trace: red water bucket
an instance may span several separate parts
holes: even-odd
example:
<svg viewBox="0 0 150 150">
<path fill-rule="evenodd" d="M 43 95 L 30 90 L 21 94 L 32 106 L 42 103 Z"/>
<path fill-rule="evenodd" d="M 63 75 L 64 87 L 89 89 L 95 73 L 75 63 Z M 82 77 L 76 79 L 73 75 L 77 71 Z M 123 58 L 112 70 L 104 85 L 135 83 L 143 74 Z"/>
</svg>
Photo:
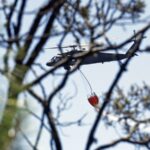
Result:
<svg viewBox="0 0 150 150">
<path fill-rule="evenodd" d="M 99 100 L 98 96 L 94 93 L 92 93 L 91 96 L 88 97 L 88 100 L 90 104 L 94 107 L 98 106 L 99 102 Z"/>
</svg>

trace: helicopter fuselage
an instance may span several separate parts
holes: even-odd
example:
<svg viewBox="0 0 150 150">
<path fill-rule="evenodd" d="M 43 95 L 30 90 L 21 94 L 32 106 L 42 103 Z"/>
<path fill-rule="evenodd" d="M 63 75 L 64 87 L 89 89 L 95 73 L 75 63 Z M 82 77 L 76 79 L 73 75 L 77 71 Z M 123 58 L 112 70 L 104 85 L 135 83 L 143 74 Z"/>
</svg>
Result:
<svg viewBox="0 0 150 150">
<path fill-rule="evenodd" d="M 87 65 L 97 63 L 101 63 L 113 61 L 117 61 L 128 58 L 133 57 L 139 48 L 140 43 L 143 37 L 143 34 L 138 34 L 134 41 L 134 42 L 125 54 L 111 53 L 103 53 L 100 49 L 99 51 L 95 51 L 92 53 L 87 53 L 90 51 L 79 50 L 79 51 L 75 49 L 75 46 L 72 46 L 73 50 L 69 52 L 63 53 L 53 57 L 46 65 L 55 67 L 62 59 L 62 62 L 65 58 L 67 61 L 63 63 L 62 63 L 65 69 L 68 70 L 71 68 L 69 67 L 76 65 L 77 61 L 79 60 L 81 65 Z M 113 49 L 115 49 L 114 47 Z"/>
<path fill-rule="evenodd" d="M 108 53 L 97 52 L 97 53 L 84 57 L 82 60 L 78 58 L 74 57 L 73 58 L 74 54 L 81 55 L 84 53 L 85 53 L 85 51 L 81 52 L 82 51 L 76 51 L 76 53 L 72 54 L 72 57 L 67 51 L 67 55 L 64 53 L 63 55 L 59 55 L 52 57 L 52 58 L 49 62 L 48 61 L 46 65 L 49 66 L 55 66 L 57 63 L 66 58 L 69 58 L 69 61 L 68 62 L 64 64 L 64 68 L 68 70 L 70 67 L 75 65 L 78 59 L 79 60 L 81 61 L 81 65 L 87 65 L 97 63 L 101 63 L 113 61 L 120 60 L 127 58 L 127 55 L 126 54 L 122 54 Z"/>
</svg>

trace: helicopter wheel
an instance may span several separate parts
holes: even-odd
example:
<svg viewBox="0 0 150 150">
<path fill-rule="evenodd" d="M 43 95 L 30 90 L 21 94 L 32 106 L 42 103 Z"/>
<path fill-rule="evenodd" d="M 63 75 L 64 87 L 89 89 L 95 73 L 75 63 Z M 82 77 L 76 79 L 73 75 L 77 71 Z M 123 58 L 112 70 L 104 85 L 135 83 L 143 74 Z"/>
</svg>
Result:
<svg viewBox="0 0 150 150">
<path fill-rule="evenodd" d="M 65 65 L 64 68 L 64 69 L 68 71 L 72 68 L 68 65 Z"/>
</svg>

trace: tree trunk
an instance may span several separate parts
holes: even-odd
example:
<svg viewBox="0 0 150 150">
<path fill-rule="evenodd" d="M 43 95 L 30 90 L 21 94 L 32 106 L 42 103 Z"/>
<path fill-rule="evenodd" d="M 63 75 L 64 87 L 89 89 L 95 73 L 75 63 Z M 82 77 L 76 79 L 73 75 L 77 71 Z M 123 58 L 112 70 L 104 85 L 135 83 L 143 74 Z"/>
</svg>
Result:
<svg viewBox="0 0 150 150">
<path fill-rule="evenodd" d="M 14 129 L 15 132 L 15 126 L 14 121 L 17 111 L 17 98 L 19 94 L 22 90 L 22 83 L 24 76 L 25 70 L 20 73 L 19 72 L 19 77 L 15 74 L 18 73 L 15 71 L 19 69 L 17 65 L 12 73 L 12 75 L 9 80 L 9 86 L 8 95 L 8 99 L 7 99 L 5 108 L 3 114 L 4 114 L 2 120 L 1 124 L 0 125 L 0 149 L 3 150 L 9 150 L 12 142 L 13 141 L 16 135 L 16 132 L 12 133 L 13 131 L 9 129 Z M 18 124 L 17 125 L 18 127 Z"/>
<path fill-rule="evenodd" d="M 12 139 L 15 139 L 13 138 L 16 136 L 12 135 L 12 138 L 11 135 L 9 137 L 9 134 L 12 134 L 14 133 L 9 133 L 11 128 L 13 127 L 13 121 L 15 117 L 17 108 L 16 107 L 16 99 L 14 99 L 8 98 L 7 103 L 5 108 L 3 117 L 2 121 L 0 125 L 0 136 L 1 134 L 0 141 L 0 146 L 2 150 L 7 150 L 9 147 L 11 143 Z"/>
</svg>

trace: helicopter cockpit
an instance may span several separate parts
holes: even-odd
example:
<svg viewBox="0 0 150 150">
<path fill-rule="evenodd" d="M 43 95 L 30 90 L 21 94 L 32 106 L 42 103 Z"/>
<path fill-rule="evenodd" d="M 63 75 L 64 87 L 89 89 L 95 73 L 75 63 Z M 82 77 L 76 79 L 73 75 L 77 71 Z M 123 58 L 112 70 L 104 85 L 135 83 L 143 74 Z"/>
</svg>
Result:
<svg viewBox="0 0 150 150">
<path fill-rule="evenodd" d="M 58 63 L 56 62 L 60 61 L 61 58 L 57 56 L 54 56 L 53 58 L 52 56 L 51 63 Z"/>
<path fill-rule="evenodd" d="M 47 64 L 47 66 L 53 66 L 53 65 L 61 60 L 61 57 L 57 56 L 52 57 L 51 59 Z"/>
</svg>

